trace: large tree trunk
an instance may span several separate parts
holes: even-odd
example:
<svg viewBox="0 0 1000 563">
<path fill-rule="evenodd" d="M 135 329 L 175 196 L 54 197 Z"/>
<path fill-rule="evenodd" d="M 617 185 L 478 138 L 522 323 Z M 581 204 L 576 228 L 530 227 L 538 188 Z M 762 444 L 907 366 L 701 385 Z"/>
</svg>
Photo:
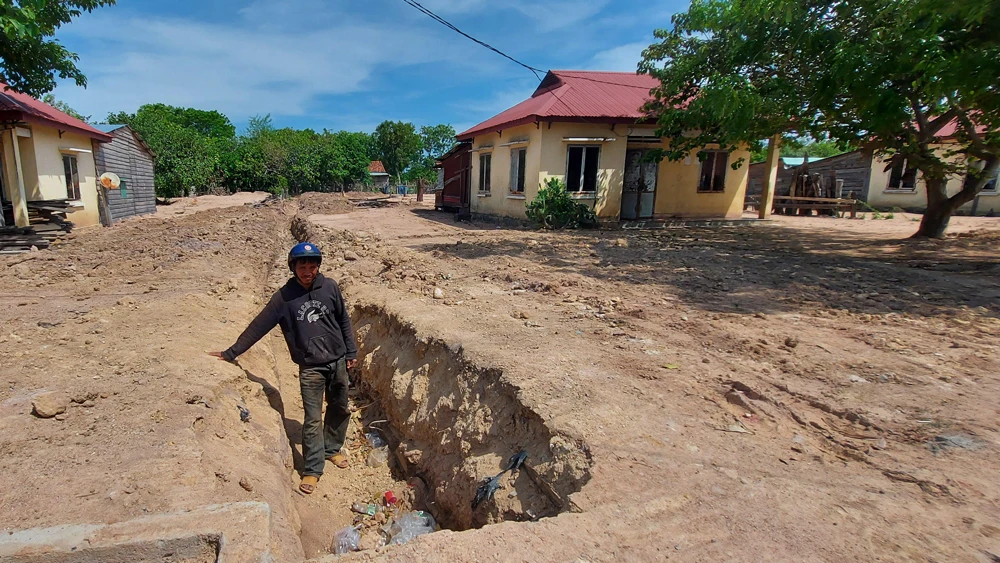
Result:
<svg viewBox="0 0 1000 563">
<path fill-rule="evenodd" d="M 949 224 L 952 214 L 959 208 L 973 199 L 976 195 L 976 191 L 963 190 L 949 198 L 946 190 L 947 178 L 924 178 L 927 191 L 927 205 L 919 229 L 911 238 L 944 238 L 945 232 Z"/>
</svg>

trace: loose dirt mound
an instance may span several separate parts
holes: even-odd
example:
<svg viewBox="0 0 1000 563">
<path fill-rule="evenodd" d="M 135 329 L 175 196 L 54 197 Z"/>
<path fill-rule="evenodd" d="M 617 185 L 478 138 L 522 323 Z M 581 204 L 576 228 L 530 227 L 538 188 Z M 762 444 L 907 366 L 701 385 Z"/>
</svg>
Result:
<svg viewBox="0 0 1000 563">
<path fill-rule="evenodd" d="M 366 211 L 364 233 L 319 229 L 309 220 L 322 205 L 348 209 L 330 193 L 288 203 L 127 222 L 109 229 L 82 230 L 56 250 L 0 259 L 0 358 L 0 519 L 8 530 L 64 524 L 118 522 L 221 503 L 263 501 L 270 507 L 270 550 L 277 561 L 297 561 L 327 548 L 333 531 L 352 522 L 349 505 L 397 486 L 456 528 L 498 523 L 457 533 L 445 531 L 352 557 L 427 560 L 661 560 L 716 561 L 907 560 L 976 561 L 1000 555 L 1000 488 L 988 469 L 998 463 L 1000 287 L 991 232 L 940 242 L 905 241 L 842 229 L 833 219 L 814 230 L 786 226 L 641 232 L 540 233 L 454 223 L 448 216 L 403 207 Z M 298 496 L 296 424 L 300 419 L 297 381 L 280 336 L 271 334 L 233 367 L 203 354 L 229 345 L 288 273 L 283 259 L 296 234 L 323 245 L 325 272 L 341 282 L 354 309 L 366 368 L 360 372 L 368 398 L 356 397 L 360 425 L 384 419 L 396 470 L 359 467 L 366 450 L 355 432 L 353 469 L 328 473 L 312 497 Z M 474 510 L 469 497 L 522 446 L 529 454 L 527 468 Z M 58 404 L 51 419 L 31 414 L 43 393 Z"/>
</svg>

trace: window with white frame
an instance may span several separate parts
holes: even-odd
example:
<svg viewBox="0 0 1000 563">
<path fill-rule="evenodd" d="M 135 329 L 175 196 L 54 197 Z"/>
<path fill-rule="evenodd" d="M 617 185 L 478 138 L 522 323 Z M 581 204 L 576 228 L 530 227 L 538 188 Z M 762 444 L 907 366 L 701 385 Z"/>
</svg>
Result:
<svg viewBox="0 0 1000 563">
<path fill-rule="evenodd" d="M 479 158 L 479 193 L 490 193 L 491 189 L 491 165 L 492 155 L 488 153 L 489 154 L 481 154 Z"/>
<path fill-rule="evenodd" d="M 898 191 L 915 191 L 916 187 L 916 168 L 910 167 L 907 159 L 903 159 L 891 168 L 889 182 L 886 189 Z"/>
<path fill-rule="evenodd" d="M 81 200 L 80 180 L 78 168 L 77 157 L 73 155 L 67 155 L 62 155 L 67 191 L 67 198 L 71 200 Z"/>
<path fill-rule="evenodd" d="M 700 153 L 701 163 L 701 169 L 698 187 L 698 192 L 715 193 L 720 193 L 725 191 L 726 176 L 728 165 L 728 152 L 724 151 L 703 151 Z"/>
<path fill-rule="evenodd" d="M 526 169 L 525 167 L 526 155 L 527 150 L 524 148 L 513 148 L 510 152 L 510 183 L 509 192 L 516 194 L 524 194 Z"/>
<path fill-rule="evenodd" d="M 587 193 L 596 192 L 600 155 L 600 146 L 569 146 L 567 150 L 567 163 L 566 188 L 568 192 Z"/>
</svg>

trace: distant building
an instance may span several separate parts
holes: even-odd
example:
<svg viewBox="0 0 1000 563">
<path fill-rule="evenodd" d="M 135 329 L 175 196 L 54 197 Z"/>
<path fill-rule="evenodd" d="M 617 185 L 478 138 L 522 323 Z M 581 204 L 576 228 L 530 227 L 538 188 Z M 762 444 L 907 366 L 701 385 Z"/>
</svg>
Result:
<svg viewBox="0 0 1000 563">
<path fill-rule="evenodd" d="M 127 125 L 97 125 L 94 127 L 114 137 L 111 142 L 97 145 L 94 154 L 98 175 L 108 172 L 116 174 L 121 179 L 121 188 L 104 191 L 104 200 L 101 210 L 102 224 L 109 225 L 128 217 L 146 214 L 155 213 L 156 200 L 154 182 L 154 155 L 143 139 Z"/>
<path fill-rule="evenodd" d="M 98 145 L 112 141 L 112 136 L 27 95 L 9 89 L 0 82 L 0 121 L 5 125 L 0 132 L 0 206 L 5 225 L 30 226 L 29 208 L 61 209 L 75 227 L 100 224 L 99 202 L 94 150 Z"/>
<path fill-rule="evenodd" d="M 858 150 L 797 165 L 779 167 L 775 196 L 788 195 L 793 178 L 799 173 L 806 172 L 810 175 L 821 175 L 824 185 L 831 187 L 843 197 L 852 197 L 866 202 L 872 207 L 889 209 L 896 208 L 914 212 L 922 212 L 927 206 L 926 188 L 920 173 L 903 162 L 887 170 L 887 162 L 862 150 Z M 1000 214 L 1000 191 L 995 178 L 974 200 L 959 208 L 958 213 L 973 215 Z M 750 166 L 748 195 L 760 195 L 767 170 L 766 163 L 757 163 Z M 964 181 L 964 175 L 955 175 L 948 179 L 947 192 L 949 197 L 961 191 Z M 936 148 L 943 151 L 954 142 L 955 127 L 945 128 L 939 135 L 942 143 Z M 790 159 L 783 159 L 787 164 Z"/>
<path fill-rule="evenodd" d="M 380 191 L 384 188 L 388 187 L 390 180 L 390 176 L 386 171 L 381 161 L 371 161 L 368 170 L 373 186 Z"/>
</svg>

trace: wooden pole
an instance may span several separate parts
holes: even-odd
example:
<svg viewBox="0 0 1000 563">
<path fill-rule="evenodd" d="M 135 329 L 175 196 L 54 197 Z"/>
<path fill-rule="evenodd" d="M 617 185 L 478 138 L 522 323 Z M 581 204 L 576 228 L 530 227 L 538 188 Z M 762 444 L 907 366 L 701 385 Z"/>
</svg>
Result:
<svg viewBox="0 0 1000 563">
<path fill-rule="evenodd" d="M 16 127 L 9 130 L 11 135 L 12 147 L 14 158 L 14 173 L 16 177 L 17 187 L 17 191 L 11 190 L 13 212 L 16 226 L 21 227 L 26 227 L 30 225 L 28 215 L 22 166 Z"/>
<path fill-rule="evenodd" d="M 767 168 L 767 173 L 763 187 L 758 215 L 760 219 L 768 219 L 772 212 L 774 197 L 777 187 L 777 179 L 780 151 L 781 134 L 775 134 L 769 141 L 767 156 L 766 160 Z"/>
</svg>

